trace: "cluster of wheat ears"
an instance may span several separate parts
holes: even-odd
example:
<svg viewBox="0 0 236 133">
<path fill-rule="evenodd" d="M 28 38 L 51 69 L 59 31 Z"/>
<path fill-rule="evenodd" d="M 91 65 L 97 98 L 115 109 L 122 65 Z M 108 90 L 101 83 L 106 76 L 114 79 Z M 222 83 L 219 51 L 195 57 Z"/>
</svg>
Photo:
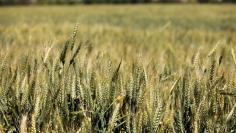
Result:
<svg viewBox="0 0 236 133">
<path fill-rule="evenodd" d="M 155 63 L 149 63 L 149 65 L 143 65 L 141 61 L 130 60 L 131 65 L 127 65 L 121 58 L 119 61 L 109 58 L 109 55 L 97 55 L 91 58 L 92 48 L 88 42 L 75 43 L 77 28 L 70 39 L 66 42 L 63 49 L 58 52 L 51 52 L 52 48 L 48 48 L 42 56 L 34 55 L 29 55 L 25 57 L 20 57 L 14 62 L 8 61 L 14 57 L 14 55 L 9 55 L 1 51 L 0 62 L 0 132 L 10 132 L 31 133 L 41 132 L 45 133 L 54 132 L 73 132 L 80 133 L 106 132 L 149 133 L 160 132 L 189 133 L 203 133 L 210 132 L 215 133 L 232 132 L 236 132 L 236 114 L 235 116 L 236 102 L 235 79 L 234 75 L 236 63 L 235 53 L 233 48 L 223 47 L 219 46 L 220 42 L 203 58 L 201 50 L 193 55 L 190 63 L 179 67 L 179 70 L 175 70 L 171 60 L 161 61 L 157 67 Z M 166 52 L 166 56 L 171 56 L 171 53 Z"/>
</svg>

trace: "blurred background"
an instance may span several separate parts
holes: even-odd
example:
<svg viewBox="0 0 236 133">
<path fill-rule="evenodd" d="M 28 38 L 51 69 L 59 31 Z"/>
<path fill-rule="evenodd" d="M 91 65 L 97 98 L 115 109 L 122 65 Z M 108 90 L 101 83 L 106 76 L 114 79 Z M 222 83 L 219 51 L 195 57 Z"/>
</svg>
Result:
<svg viewBox="0 0 236 133">
<path fill-rule="evenodd" d="M 236 44 L 236 11 L 235 0 L 0 0 L 1 5 L 0 10 L 0 45 L 2 49 L 8 49 L 13 51 L 11 53 L 22 55 L 30 53 L 37 54 L 41 54 L 44 50 L 44 46 L 50 46 L 54 44 L 54 49 L 57 48 L 61 49 L 66 41 L 71 35 L 76 24 L 79 23 L 79 28 L 77 42 L 91 42 L 96 52 L 110 53 L 113 59 L 117 59 L 119 61 L 121 56 L 125 60 L 131 60 L 128 58 L 139 56 L 140 52 L 145 59 L 150 59 L 154 57 L 160 57 L 160 54 L 166 49 L 171 49 L 175 55 L 180 60 L 185 60 L 186 55 L 182 53 L 184 51 L 190 56 L 195 53 L 201 48 L 206 49 L 205 54 L 219 41 L 225 42 L 228 46 Z M 175 65 L 182 61 L 175 60 Z"/>
<path fill-rule="evenodd" d="M 0 5 L 12 5 L 23 4 L 27 5 L 32 4 L 77 4 L 82 3 L 86 4 L 99 3 L 236 3 L 236 0 L 0 0 Z"/>
</svg>

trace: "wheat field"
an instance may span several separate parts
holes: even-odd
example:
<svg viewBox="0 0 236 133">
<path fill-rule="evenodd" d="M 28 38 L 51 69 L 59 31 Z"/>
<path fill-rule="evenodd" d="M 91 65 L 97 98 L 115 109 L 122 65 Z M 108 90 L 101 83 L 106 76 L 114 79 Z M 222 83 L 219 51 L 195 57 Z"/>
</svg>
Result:
<svg viewBox="0 0 236 133">
<path fill-rule="evenodd" d="M 236 133 L 236 43 L 236 5 L 194 5 L 188 4 L 186 5 L 93 5 L 87 6 L 83 5 L 71 6 L 32 6 L 0 7 L 0 133 L 41 133 L 104 133 L 108 132 L 123 133 L 210 133 Z"/>
</svg>

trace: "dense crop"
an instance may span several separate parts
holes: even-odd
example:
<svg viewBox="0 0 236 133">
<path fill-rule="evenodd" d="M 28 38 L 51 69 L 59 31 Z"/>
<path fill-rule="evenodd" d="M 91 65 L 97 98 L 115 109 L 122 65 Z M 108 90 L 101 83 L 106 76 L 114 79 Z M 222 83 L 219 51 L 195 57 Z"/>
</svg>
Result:
<svg viewBox="0 0 236 133">
<path fill-rule="evenodd" d="M 115 20 L 106 20 L 114 25 L 97 25 L 87 29 L 83 29 L 83 24 L 76 25 L 73 34 L 66 40 L 64 35 L 60 38 L 55 38 L 64 33 L 53 34 L 55 29 L 46 24 L 30 29 L 27 25 L 22 25 L 18 29 L 7 23 L 8 19 L 0 20 L 5 27 L 0 27 L 1 48 L 0 53 L 0 132 L 76 132 L 130 132 L 134 133 L 145 132 L 168 132 L 185 133 L 214 132 L 218 133 L 229 132 L 236 132 L 236 117 L 235 113 L 236 105 L 236 86 L 235 75 L 236 71 L 235 30 L 235 16 L 231 14 L 228 23 L 208 24 L 204 20 L 198 24 L 191 21 L 193 28 L 189 29 L 187 25 L 187 19 L 183 19 L 182 25 L 177 23 L 179 18 L 172 22 L 146 27 L 150 22 L 143 20 L 142 24 L 132 25 L 132 29 L 125 29 L 119 28 L 134 22 L 130 20 L 124 20 L 117 24 Z M 45 38 L 44 34 L 55 37 L 53 42 L 48 41 L 43 46 L 37 37 Z M 221 16 L 212 15 L 212 19 L 222 20 Z M 192 18 L 190 14 L 188 19 L 202 18 L 200 14 Z M 136 9 L 131 7 L 130 14 L 134 13 Z M 202 24 L 207 27 L 196 29 Z M 37 23 L 33 20 L 25 24 Z M 149 16 L 151 21 L 156 21 L 156 19 Z M 140 18 L 130 15 L 131 19 Z M 18 26 L 23 23 L 13 22 Z M 65 33 L 72 29 L 67 27 Z M 163 15 L 160 20 L 166 21 Z M 150 10 L 157 11 L 152 6 Z M 102 20 L 97 17 L 98 23 Z M 139 14 L 142 18 L 145 14 Z M 91 38 L 84 35 L 89 34 Z M 96 12 L 100 15 L 104 13 Z M 113 15 L 118 13 L 114 11 Z"/>
</svg>

